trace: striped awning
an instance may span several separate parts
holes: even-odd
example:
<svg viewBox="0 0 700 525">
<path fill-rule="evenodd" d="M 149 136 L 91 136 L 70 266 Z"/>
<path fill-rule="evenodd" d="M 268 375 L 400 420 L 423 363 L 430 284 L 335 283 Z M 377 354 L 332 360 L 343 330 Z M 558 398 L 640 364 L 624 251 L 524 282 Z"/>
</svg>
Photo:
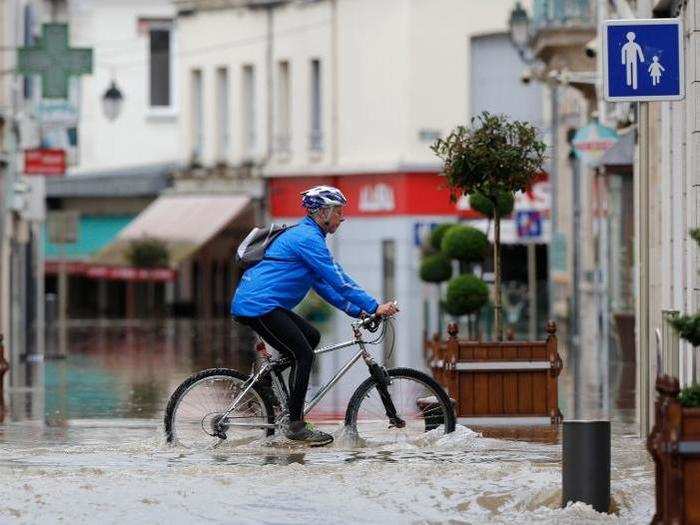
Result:
<svg viewBox="0 0 700 525">
<path fill-rule="evenodd" d="M 92 261 L 97 264 L 116 266 L 130 266 L 126 256 L 130 242 L 146 238 L 162 240 L 168 248 L 170 268 L 175 268 L 178 264 L 192 256 L 205 244 L 230 225 L 244 212 L 250 201 L 250 197 L 237 195 L 183 194 L 166 194 L 154 201 L 120 232 L 115 241 L 100 252 Z"/>
</svg>

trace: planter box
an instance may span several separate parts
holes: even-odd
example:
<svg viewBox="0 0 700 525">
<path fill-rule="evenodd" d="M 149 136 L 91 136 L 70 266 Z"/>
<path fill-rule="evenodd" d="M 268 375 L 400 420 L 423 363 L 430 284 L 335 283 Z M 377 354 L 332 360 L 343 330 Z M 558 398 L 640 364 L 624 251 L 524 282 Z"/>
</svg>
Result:
<svg viewBox="0 0 700 525">
<path fill-rule="evenodd" d="M 434 376 L 448 391 L 457 402 L 457 414 L 464 422 L 472 424 L 490 423 L 483 418 L 499 418 L 511 424 L 546 423 L 558 423 L 562 419 L 558 406 L 558 377 L 562 368 L 562 361 L 557 352 L 556 325 L 551 321 L 547 327 L 549 335 L 546 341 L 535 341 L 519 342 L 514 341 L 492 342 L 460 341 L 458 337 L 458 327 L 454 323 L 448 327 L 449 339 L 445 342 L 435 339 L 426 344 L 429 361 Z"/>
<path fill-rule="evenodd" d="M 700 408 L 683 408 L 678 400 L 679 384 L 678 379 L 668 376 L 662 376 L 657 379 L 656 386 L 658 397 L 655 406 L 656 419 L 647 441 L 647 447 L 656 465 L 656 512 L 651 523 L 676 524 L 700 524 Z"/>
</svg>

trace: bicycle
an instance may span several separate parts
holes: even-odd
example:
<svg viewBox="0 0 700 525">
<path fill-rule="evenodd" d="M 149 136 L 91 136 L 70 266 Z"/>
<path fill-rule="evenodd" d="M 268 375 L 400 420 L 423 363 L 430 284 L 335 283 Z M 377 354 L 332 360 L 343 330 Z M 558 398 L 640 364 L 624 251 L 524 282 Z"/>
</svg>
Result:
<svg viewBox="0 0 700 525">
<path fill-rule="evenodd" d="M 287 406 L 289 391 L 281 373 L 293 364 L 293 359 L 283 355 L 275 359 L 262 340 L 255 346 L 263 364 L 247 376 L 236 370 L 225 368 L 206 369 L 189 377 L 174 391 L 167 405 L 164 421 L 167 442 L 195 448 L 220 445 L 224 440 L 236 444 L 243 444 L 274 435 L 276 430 L 284 431 L 289 422 Z M 352 323 L 353 339 L 314 350 L 316 355 L 324 354 L 357 345 L 360 350 L 305 404 L 304 415 L 308 414 L 359 359 L 363 359 L 368 368 L 370 377 L 360 384 L 351 397 L 346 410 L 344 422 L 348 435 L 365 443 L 373 439 L 390 437 L 411 441 L 429 431 L 439 434 L 454 432 L 456 417 L 452 403 L 446 392 L 434 379 L 422 372 L 408 368 L 387 369 L 374 360 L 366 347 L 371 344 L 378 344 L 385 336 L 391 319 L 373 315 Z M 363 329 L 374 334 L 381 327 L 385 327 L 379 337 L 372 341 L 363 340 Z"/>
</svg>

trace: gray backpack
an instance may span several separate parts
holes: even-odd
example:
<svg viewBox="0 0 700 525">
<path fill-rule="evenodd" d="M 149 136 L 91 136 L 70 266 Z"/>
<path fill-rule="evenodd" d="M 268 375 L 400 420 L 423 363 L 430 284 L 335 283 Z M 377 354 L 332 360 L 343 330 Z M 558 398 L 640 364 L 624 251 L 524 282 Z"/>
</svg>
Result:
<svg viewBox="0 0 700 525">
<path fill-rule="evenodd" d="M 273 223 L 269 227 L 261 228 L 255 227 L 240 244 L 235 255 L 235 261 L 238 266 L 245 270 L 255 265 L 264 259 L 279 260 L 287 260 L 283 259 L 265 257 L 265 253 L 267 249 L 278 236 L 291 227 L 286 225 L 277 225 Z"/>
</svg>

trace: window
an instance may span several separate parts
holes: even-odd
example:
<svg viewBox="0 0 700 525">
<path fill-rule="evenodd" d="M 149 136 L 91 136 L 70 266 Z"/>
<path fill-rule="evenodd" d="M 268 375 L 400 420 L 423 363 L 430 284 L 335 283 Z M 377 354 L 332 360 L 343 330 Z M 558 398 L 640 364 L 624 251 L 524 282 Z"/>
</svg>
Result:
<svg viewBox="0 0 700 525">
<path fill-rule="evenodd" d="M 254 65 L 244 65 L 242 72 L 241 106 L 242 126 L 243 150 L 248 158 L 254 154 L 257 148 L 256 117 L 256 77 Z"/>
<path fill-rule="evenodd" d="M 150 60 L 149 64 L 150 92 L 149 98 L 150 106 L 154 108 L 169 108 L 172 104 L 172 61 L 173 57 L 172 48 L 172 32 L 171 23 L 163 21 L 161 22 L 150 22 L 149 29 Z"/>
<path fill-rule="evenodd" d="M 276 107 L 277 109 L 277 119 L 276 150 L 279 153 L 289 153 L 290 149 L 291 135 L 291 97 L 290 74 L 290 67 L 288 61 L 279 61 L 278 66 L 277 101 Z"/>
<path fill-rule="evenodd" d="M 196 68 L 191 74 L 191 98 L 192 120 L 192 158 L 193 162 L 201 162 L 203 150 L 204 137 L 203 90 L 203 85 L 202 72 Z"/>
<path fill-rule="evenodd" d="M 229 152 L 230 139 L 229 94 L 229 77 L 227 68 L 219 68 L 217 71 L 217 92 L 216 96 L 217 106 L 217 159 L 221 162 L 227 159 Z"/>
<path fill-rule="evenodd" d="M 313 59 L 311 62 L 311 73 L 310 126 L 309 147 L 312 152 L 319 152 L 323 150 L 322 113 L 322 98 L 321 75 L 321 64 L 319 59 Z"/>
</svg>

